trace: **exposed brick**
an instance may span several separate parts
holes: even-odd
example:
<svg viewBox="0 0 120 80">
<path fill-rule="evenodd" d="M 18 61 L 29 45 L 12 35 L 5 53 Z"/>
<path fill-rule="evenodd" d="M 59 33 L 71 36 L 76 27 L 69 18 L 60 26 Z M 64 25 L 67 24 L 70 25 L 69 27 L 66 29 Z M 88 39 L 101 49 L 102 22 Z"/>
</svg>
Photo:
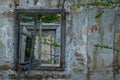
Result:
<svg viewBox="0 0 120 80">
<path fill-rule="evenodd" d="M 98 24 L 94 24 L 91 28 L 91 32 L 93 32 L 99 29 L 99 28 Z"/>
<path fill-rule="evenodd" d="M 9 65 L 2 65 L 1 67 L 0 65 L 0 70 L 5 71 L 10 69 L 14 69 Z"/>
<path fill-rule="evenodd" d="M 7 12 L 9 13 L 4 12 L 2 15 L 5 17 L 9 18 L 13 18 L 13 13 L 11 12 Z"/>
<path fill-rule="evenodd" d="M 75 55 L 75 57 L 84 57 L 79 53 L 77 52 L 73 55 Z"/>
</svg>

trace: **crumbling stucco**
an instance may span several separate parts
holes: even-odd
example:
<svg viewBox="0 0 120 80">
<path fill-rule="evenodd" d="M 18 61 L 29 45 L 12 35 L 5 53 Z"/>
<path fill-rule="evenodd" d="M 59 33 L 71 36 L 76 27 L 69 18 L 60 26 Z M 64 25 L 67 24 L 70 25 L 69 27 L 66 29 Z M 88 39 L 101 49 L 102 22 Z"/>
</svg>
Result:
<svg viewBox="0 0 120 80">
<path fill-rule="evenodd" d="M 90 8 L 92 7 L 85 7 L 77 8 L 75 4 L 79 1 L 83 1 L 83 0 L 79 0 L 71 1 L 67 0 L 65 3 L 65 8 L 68 13 L 66 16 L 66 50 L 65 55 L 66 59 L 65 64 L 65 71 L 60 71 L 62 72 L 56 71 L 40 71 L 32 70 L 31 72 L 31 76 L 27 77 L 23 76 L 22 77 L 27 79 L 34 78 L 32 79 L 38 78 L 42 78 L 45 80 L 119 80 L 120 78 L 120 72 L 119 68 L 120 64 L 119 59 L 120 57 L 119 52 L 115 52 L 115 51 L 111 49 L 107 49 L 96 47 L 93 45 L 96 44 L 107 45 L 111 47 L 115 47 L 119 48 L 119 41 L 120 35 L 119 31 L 120 31 L 118 28 L 120 27 L 119 22 L 120 18 L 119 15 L 115 16 L 116 14 L 115 9 L 111 9 L 109 8 L 101 9 L 96 7 Z M 3 80 L 9 80 L 8 73 L 10 76 L 10 78 L 15 78 L 16 74 L 14 71 L 10 71 L 10 69 L 12 70 L 13 69 L 14 49 L 14 45 L 13 41 L 14 37 L 13 32 L 13 19 L 14 1 L 12 0 L 0 0 L 0 79 Z M 36 4 L 34 4 L 34 0 L 29 0 L 29 3 L 26 3 L 27 0 L 20 0 L 19 2 L 19 6 L 15 7 L 17 8 L 34 9 L 49 8 L 53 9 L 58 8 L 62 8 L 57 6 L 58 4 L 54 1 L 56 0 L 38 0 Z M 102 10 L 105 12 L 100 17 L 96 19 L 95 16 Z M 114 45 L 114 40 L 115 42 L 116 45 Z M 89 0 L 84 0 L 86 1 L 88 1 Z"/>
</svg>

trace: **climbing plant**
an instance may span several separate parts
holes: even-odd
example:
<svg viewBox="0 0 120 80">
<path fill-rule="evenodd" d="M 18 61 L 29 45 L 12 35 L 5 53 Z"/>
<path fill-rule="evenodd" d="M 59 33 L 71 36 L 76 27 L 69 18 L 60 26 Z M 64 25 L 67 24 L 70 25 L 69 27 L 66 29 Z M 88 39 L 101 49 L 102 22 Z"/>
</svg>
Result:
<svg viewBox="0 0 120 80">
<path fill-rule="evenodd" d="M 95 1 L 85 2 L 79 2 L 77 5 L 78 8 L 85 6 L 100 6 L 105 8 L 108 7 L 120 7 L 120 0 L 114 0 L 116 1 L 108 0 L 104 1 L 100 0 L 93 0 Z M 101 16 L 103 12 L 104 14 L 104 11 L 99 12 L 95 17 L 96 18 L 102 17 Z"/>
<path fill-rule="evenodd" d="M 103 8 L 107 8 L 110 7 L 108 8 L 120 7 L 120 0 L 114 0 L 116 1 L 110 0 L 104 0 L 106 1 L 98 0 L 93 0 L 95 1 L 83 2 L 79 2 L 77 5 L 78 8 L 86 6 L 95 6 L 99 7 L 98 6 Z M 115 51 L 120 52 L 120 49 L 114 48 L 107 45 L 98 44 L 94 44 L 94 47 L 98 48 L 111 49 Z M 100 17 L 101 17 L 104 12 L 102 9 L 99 13 L 98 12 L 96 16 L 95 14 L 95 19 L 99 18 Z"/>
<path fill-rule="evenodd" d="M 42 14 L 42 21 L 46 23 L 51 23 L 55 22 L 60 21 L 60 15 L 58 14 Z"/>
<path fill-rule="evenodd" d="M 100 0 L 93 0 L 95 1 L 85 2 L 79 2 L 77 5 L 77 7 L 86 6 L 97 6 L 110 7 L 116 7 L 116 6 L 120 7 L 120 0 L 113 1 L 111 0 L 102 1 Z"/>
<path fill-rule="evenodd" d="M 31 22 L 29 23 L 34 22 L 35 19 L 32 18 L 36 17 L 37 24 L 38 23 L 39 23 L 42 18 L 42 22 L 45 23 L 51 23 L 60 22 L 60 16 L 61 18 L 60 14 L 46 14 L 48 13 L 44 14 L 36 14 L 32 13 L 32 14 L 25 13 L 21 13 L 19 17 L 20 17 L 20 22 L 27 23 Z M 53 47 L 55 48 L 53 49 L 60 48 L 60 44 L 58 44 L 55 40 L 51 40 L 46 38 L 44 39 L 40 42 L 40 46 L 42 44 L 46 45 L 50 46 L 49 45 Z M 31 49 L 32 43 L 32 39 L 28 38 L 26 39 L 26 43 L 27 45 L 25 47 L 25 54 L 26 52 L 25 57 L 26 55 L 25 61 L 29 60 L 29 57 Z M 44 37 L 45 35 L 44 34 L 40 35 L 40 34 L 38 31 L 36 34 L 37 37 L 41 36 Z M 22 28 L 17 29 L 21 32 L 22 30 Z M 32 33 L 31 31 L 30 33 Z"/>
<path fill-rule="evenodd" d="M 27 17 L 25 16 L 30 17 L 36 17 L 37 19 L 37 21 L 41 20 L 39 19 L 42 18 L 42 22 L 47 23 L 54 23 L 60 21 L 60 15 L 58 14 L 40 14 L 42 15 L 38 14 L 28 14 L 24 13 L 19 15 L 25 17 L 23 16 Z M 21 18 L 21 21 L 24 22 L 32 22 L 33 20 Z"/>
<path fill-rule="evenodd" d="M 107 45 L 95 44 L 93 45 L 97 48 L 98 48 L 111 49 L 113 49 L 115 51 L 120 52 L 120 49 L 114 48 Z"/>
</svg>

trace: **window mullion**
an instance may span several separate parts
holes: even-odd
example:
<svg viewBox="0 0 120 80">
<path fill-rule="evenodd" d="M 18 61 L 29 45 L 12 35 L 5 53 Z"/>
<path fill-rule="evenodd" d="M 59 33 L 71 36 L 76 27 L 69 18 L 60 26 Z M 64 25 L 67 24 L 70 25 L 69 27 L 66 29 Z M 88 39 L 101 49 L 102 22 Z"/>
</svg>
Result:
<svg viewBox="0 0 120 80">
<path fill-rule="evenodd" d="M 41 60 L 42 48 L 42 16 L 40 14 L 39 27 L 39 34 L 38 47 L 38 55 L 39 53 L 38 58 L 41 64 Z"/>
</svg>

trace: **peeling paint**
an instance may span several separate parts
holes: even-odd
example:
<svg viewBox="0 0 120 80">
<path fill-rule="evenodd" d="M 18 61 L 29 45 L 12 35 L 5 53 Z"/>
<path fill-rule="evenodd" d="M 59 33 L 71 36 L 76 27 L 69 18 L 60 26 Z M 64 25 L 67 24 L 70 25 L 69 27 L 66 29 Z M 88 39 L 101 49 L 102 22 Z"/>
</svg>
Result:
<svg viewBox="0 0 120 80">
<path fill-rule="evenodd" d="M 83 7 L 79 8 L 75 7 L 76 3 L 81 1 L 85 2 L 89 0 L 74 0 L 76 1 L 67 0 L 65 3 L 65 9 L 68 13 L 69 12 L 66 16 L 66 30 L 66 51 L 65 56 L 66 54 L 66 60 L 65 71 L 60 71 L 62 72 L 56 71 L 40 71 L 32 70 L 31 73 L 32 75 L 28 77 L 25 76 L 27 75 L 21 76 L 25 79 L 32 79 L 30 78 L 36 79 L 34 78 L 49 80 L 79 80 L 77 79 L 84 80 L 119 80 L 120 78 L 120 57 L 119 52 L 117 52 L 113 53 L 113 50 L 110 50 L 99 48 L 94 47 L 94 44 L 108 45 L 109 46 L 114 47 L 114 37 L 115 39 L 115 46 L 116 48 L 120 48 L 120 41 L 119 43 L 120 38 L 120 34 L 119 29 L 114 30 L 114 26 L 120 27 L 119 21 L 120 19 L 117 15 L 116 19 L 117 21 L 114 22 L 114 18 L 115 18 L 113 10 L 114 9 L 102 9 L 94 7 L 91 8 L 87 7 Z M 1 8 L 0 15 L 0 65 L 0 79 L 5 79 L 7 80 L 9 71 L 8 70 L 13 68 L 13 66 L 11 66 L 13 63 L 14 54 L 13 53 L 13 44 L 12 40 L 13 36 L 13 24 L 12 20 L 13 18 L 13 13 L 12 11 L 14 7 L 12 0 L 1 0 L 0 3 L 0 10 Z M 20 0 L 19 5 L 17 8 L 32 9 L 42 9 L 40 8 L 47 9 L 45 8 L 57 9 L 57 0 L 50 0 L 50 1 L 54 1 L 50 3 L 48 0 L 29 0 L 29 3 L 26 3 L 27 0 Z M 97 19 L 95 19 L 95 17 L 98 13 L 102 11 L 102 10 L 105 12 Z M 11 74 L 10 73 L 9 76 L 16 77 L 15 73 Z M 114 33 L 115 32 L 115 37 L 114 35 L 113 37 Z M 113 63 L 113 59 L 114 61 L 114 66 Z"/>
</svg>

